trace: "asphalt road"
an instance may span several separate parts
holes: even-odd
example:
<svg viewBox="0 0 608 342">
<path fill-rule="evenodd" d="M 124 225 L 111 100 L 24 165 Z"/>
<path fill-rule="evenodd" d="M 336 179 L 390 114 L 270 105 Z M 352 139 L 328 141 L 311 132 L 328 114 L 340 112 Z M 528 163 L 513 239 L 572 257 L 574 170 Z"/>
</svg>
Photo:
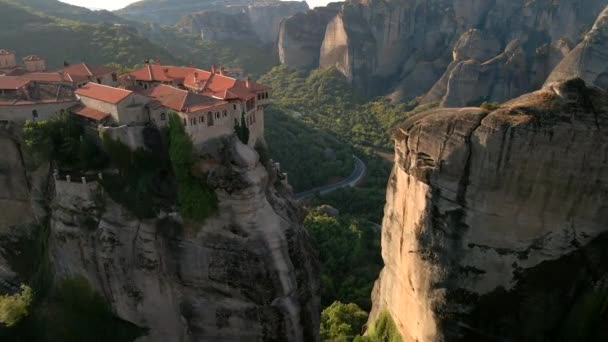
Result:
<svg viewBox="0 0 608 342">
<path fill-rule="evenodd" d="M 350 176 L 343 180 L 339 182 L 332 184 L 316 188 L 295 194 L 294 197 L 298 200 L 300 200 L 313 195 L 316 193 L 323 195 L 344 187 L 352 187 L 356 186 L 365 174 L 367 168 L 364 162 L 357 157 L 353 155 L 354 165 L 354 169 Z"/>
</svg>

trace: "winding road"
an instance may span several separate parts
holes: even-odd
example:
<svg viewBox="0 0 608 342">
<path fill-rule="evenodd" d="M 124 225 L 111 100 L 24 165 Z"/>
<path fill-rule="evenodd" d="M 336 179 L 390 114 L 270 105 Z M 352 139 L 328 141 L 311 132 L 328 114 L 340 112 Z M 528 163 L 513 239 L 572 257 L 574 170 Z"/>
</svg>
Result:
<svg viewBox="0 0 608 342">
<path fill-rule="evenodd" d="M 365 164 L 362 160 L 357 157 L 353 155 L 354 165 L 353 171 L 350 176 L 343 180 L 339 182 L 332 184 L 315 188 L 302 192 L 295 194 L 294 196 L 296 200 L 301 200 L 307 197 L 309 197 L 317 193 L 323 195 L 344 187 L 353 187 L 357 185 L 361 180 L 365 174 L 367 168 Z"/>
</svg>

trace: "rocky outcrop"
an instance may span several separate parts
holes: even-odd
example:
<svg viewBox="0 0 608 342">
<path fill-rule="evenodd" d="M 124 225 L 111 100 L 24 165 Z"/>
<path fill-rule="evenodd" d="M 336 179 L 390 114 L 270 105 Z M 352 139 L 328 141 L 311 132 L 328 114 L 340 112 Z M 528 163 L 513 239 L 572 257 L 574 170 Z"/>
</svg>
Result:
<svg viewBox="0 0 608 342">
<path fill-rule="evenodd" d="M 303 215 L 291 199 L 290 190 L 271 165 L 262 163 L 254 150 L 240 143 L 236 137 L 216 141 L 214 145 L 201 150 L 200 173 L 209 175 L 207 180 L 218 196 L 218 212 L 202 223 L 185 221 L 169 207 L 154 218 L 140 219 L 111 198 L 96 181 L 81 182 L 80 178 L 67 182 L 64 176 L 54 180 L 50 177 L 48 164 L 31 171 L 20 144 L 19 129 L 0 128 L 0 144 L 5 152 L 1 158 L 2 204 L 13 212 L 1 215 L 0 228 L 0 293 L 15 291 L 21 283 L 27 283 L 39 265 L 32 263 L 31 246 L 36 239 L 48 239 L 48 259 L 57 285 L 65 279 L 83 278 L 106 300 L 117 317 L 142 328 L 145 334 L 136 341 L 318 341 L 320 302 L 317 258 L 301 223 Z"/>
<path fill-rule="evenodd" d="M 192 13 L 211 10 L 216 11 L 222 11 L 227 9 L 232 6 L 246 6 L 250 4 L 251 0 L 211 0 L 207 1 L 193 0 L 141 0 L 133 3 L 120 10 L 113 12 L 120 16 L 137 21 L 144 21 L 166 25 L 174 25 L 184 16 Z"/>
<path fill-rule="evenodd" d="M 194 34 L 199 34 L 203 40 L 210 41 L 235 41 L 260 42 L 259 38 L 252 29 L 252 23 L 248 16 L 244 13 L 229 14 L 216 11 L 204 11 L 189 15 L 181 19 L 177 26 L 183 31 Z"/>
<path fill-rule="evenodd" d="M 303 1 L 280 1 L 278 2 L 261 2 L 246 6 L 232 6 L 222 9 L 193 13 L 183 17 L 177 25 L 181 29 L 190 33 L 201 34 L 202 40 L 227 40 L 253 42 L 259 42 L 267 44 L 272 44 L 276 43 L 281 22 L 286 18 L 298 13 L 302 13 L 308 10 L 308 5 Z"/>
<path fill-rule="evenodd" d="M 279 35 L 279 49 L 282 63 L 292 67 L 305 68 L 333 65 L 343 72 L 359 90 L 371 95 L 383 95 L 389 92 L 394 100 L 408 100 L 427 93 L 431 88 L 435 88 L 424 102 L 453 102 L 444 98 L 448 93 L 473 96 L 461 99 L 460 103 L 474 102 L 480 98 L 491 101 L 503 101 L 540 87 L 552 69 L 568 51 L 557 47 L 564 42 L 577 42 L 584 27 L 594 21 L 597 15 L 608 2 L 593 0 L 572 1 L 568 0 L 550 1 L 546 0 L 524 1 L 499 0 L 495 1 L 471 0 L 393 0 L 385 1 L 351 0 L 339 5 L 333 4 L 333 16 L 322 21 L 317 20 L 321 9 L 287 19 Z M 477 93 L 468 89 L 455 89 L 478 78 L 482 82 L 489 80 L 493 87 Z M 324 26 L 311 28 L 310 22 Z M 477 61 L 478 65 L 471 64 L 471 60 Z M 515 43 L 521 50 L 514 50 Z M 301 31 L 308 34 L 297 36 Z M 317 50 L 320 57 L 317 62 Z"/>
<path fill-rule="evenodd" d="M 546 85 L 558 81 L 562 81 L 576 77 L 581 78 L 590 84 L 600 87 L 604 89 L 608 89 L 608 7 L 606 7 L 597 20 L 591 29 L 585 36 L 582 42 L 563 59 L 551 74 L 547 80 Z"/>
<path fill-rule="evenodd" d="M 384 309 L 390 313 L 406 341 L 500 340 L 505 341 L 555 340 L 566 335 L 571 322 L 579 322 L 575 333 L 588 334 L 582 340 L 600 341 L 605 337 L 606 315 L 589 316 L 593 309 L 587 304 L 595 294 L 608 292 L 608 138 L 608 93 L 595 88 L 588 88 L 578 79 L 562 83 L 555 83 L 542 90 L 515 99 L 490 112 L 478 108 L 438 109 L 416 115 L 407 121 L 396 137 L 395 164 L 389 181 L 382 233 L 382 254 L 385 266 L 373 289 L 371 323 Z"/>
<path fill-rule="evenodd" d="M 305 13 L 299 13 L 284 20 L 280 26 L 278 40 L 278 51 L 281 62 L 291 67 L 302 68 L 314 68 L 319 65 L 320 51 L 327 25 L 339 10 L 339 4 L 330 3 L 327 7 L 316 8 Z"/>
</svg>

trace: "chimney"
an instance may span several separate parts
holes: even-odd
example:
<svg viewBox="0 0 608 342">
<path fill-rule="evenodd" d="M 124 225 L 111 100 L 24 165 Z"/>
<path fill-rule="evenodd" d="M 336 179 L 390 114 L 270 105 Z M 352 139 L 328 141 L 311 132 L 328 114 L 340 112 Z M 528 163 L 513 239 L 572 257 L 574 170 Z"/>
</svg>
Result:
<svg viewBox="0 0 608 342">
<path fill-rule="evenodd" d="M 248 75 L 245 81 L 245 84 L 247 88 L 250 88 L 250 83 L 251 81 L 249 76 Z"/>
<path fill-rule="evenodd" d="M 220 67 L 220 75 L 224 76 L 225 74 L 225 69 L 224 67 Z"/>
<path fill-rule="evenodd" d="M 211 66 L 211 73 L 214 74 L 216 73 L 216 66 L 215 64 Z"/>
</svg>

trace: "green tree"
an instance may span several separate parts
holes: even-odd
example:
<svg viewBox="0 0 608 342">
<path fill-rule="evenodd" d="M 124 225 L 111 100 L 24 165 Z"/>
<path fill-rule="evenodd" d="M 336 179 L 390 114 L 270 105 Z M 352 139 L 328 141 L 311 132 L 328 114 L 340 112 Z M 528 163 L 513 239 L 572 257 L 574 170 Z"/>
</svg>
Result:
<svg viewBox="0 0 608 342">
<path fill-rule="evenodd" d="M 354 303 L 345 304 L 336 300 L 332 305 L 324 309 L 321 314 L 320 336 L 323 341 L 349 341 L 359 334 L 368 317 L 367 313 Z"/>
<path fill-rule="evenodd" d="M 317 213 L 313 211 L 306 218 L 304 223 L 306 228 L 316 242 L 322 267 L 322 302 L 325 306 L 329 305 L 335 300 L 354 303 L 367 310 L 371 307 L 370 295 L 373 284 L 382 266 L 379 244 L 379 234 L 368 224 L 349 217 L 339 218 Z"/>
<path fill-rule="evenodd" d="M 171 113 L 169 123 L 169 153 L 178 187 L 178 204 L 181 213 L 185 218 L 193 220 L 197 222 L 202 222 L 217 210 L 217 198 L 214 191 L 208 187 L 206 180 L 195 176 L 192 172 L 194 165 L 192 141 L 186 132 L 181 120 L 175 113 Z"/>
<path fill-rule="evenodd" d="M 250 135 L 250 131 L 247 125 L 245 117 L 245 112 L 244 109 L 241 115 L 241 119 L 240 124 L 235 120 L 235 131 L 240 141 L 244 144 L 248 144 Z"/>
<path fill-rule="evenodd" d="M 361 335 L 354 339 L 354 342 L 402 342 L 403 340 L 399 332 L 397 327 L 392 318 L 389 312 L 385 310 L 380 313 L 375 321 L 371 325 L 367 331 L 365 336 L 361 337 Z"/>
<path fill-rule="evenodd" d="M 13 326 L 27 316 L 29 312 L 29 308 L 33 300 L 33 291 L 28 285 L 21 285 L 21 292 L 13 295 L 6 295 L 0 296 L 0 322 L 9 327 Z"/>
</svg>

